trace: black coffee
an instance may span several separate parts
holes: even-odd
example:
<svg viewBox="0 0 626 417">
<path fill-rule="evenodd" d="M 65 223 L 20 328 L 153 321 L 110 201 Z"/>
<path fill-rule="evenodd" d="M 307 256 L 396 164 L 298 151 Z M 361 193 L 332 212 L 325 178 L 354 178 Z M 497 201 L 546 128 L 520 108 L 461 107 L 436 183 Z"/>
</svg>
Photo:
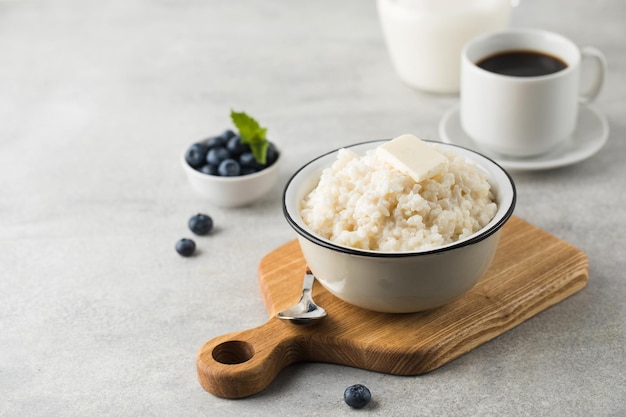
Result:
<svg viewBox="0 0 626 417">
<path fill-rule="evenodd" d="M 529 77 L 547 75 L 560 71 L 566 68 L 567 64 L 560 59 L 540 52 L 532 51 L 508 51 L 495 54 L 482 59 L 476 65 L 481 68 L 494 73 L 505 75 L 523 77 Z"/>
</svg>

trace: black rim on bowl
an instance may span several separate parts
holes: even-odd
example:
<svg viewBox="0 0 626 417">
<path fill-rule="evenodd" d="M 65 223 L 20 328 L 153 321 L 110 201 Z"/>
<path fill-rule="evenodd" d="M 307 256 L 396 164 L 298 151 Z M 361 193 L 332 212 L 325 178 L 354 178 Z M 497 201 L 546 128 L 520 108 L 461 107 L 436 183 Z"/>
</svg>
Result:
<svg viewBox="0 0 626 417">
<path fill-rule="evenodd" d="M 358 256 L 381 258 L 397 258 L 427 255 L 448 251 L 477 243 L 499 231 L 512 215 L 516 204 L 516 190 L 514 182 L 510 174 L 497 163 L 490 158 L 471 149 L 457 145 L 425 140 L 425 142 L 441 145 L 448 148 L 461 149 L 476 156 L 478 160 L 483 159 L 495 167 L 503 174 L 511 189 L 511 198 L 505 213 L 500 213 L 500 206 L 496 215 L 487 226 L 465 239 L 428 250 L 407 252 L 383 252 L 358 249 L 337 244 L 320 236 L 299 224 L 292 216 L 288 207 L 287 200 L 291 185 L 295 178 L 304 170 L 310 167 L 319 160 L 344 148 L 350 149 L 361 146 L 387 142 L 389 139 L 381 140 L 366 141 L 335 149 L 319 156 L 310 161 L 297 170 L 289 179 L 284 189 L 282 199 L 283 213 L 288 223 L 299 235 L 316 244 L 335 251 Z M 475 161 L 479 166 L 479 161 Z M 502 193 L 498 189 L 498 194 Z M 297 203 L 295 209 L 298 210 Z M 299 212 L 294 214 L 299 216 Z"/>
</svg>

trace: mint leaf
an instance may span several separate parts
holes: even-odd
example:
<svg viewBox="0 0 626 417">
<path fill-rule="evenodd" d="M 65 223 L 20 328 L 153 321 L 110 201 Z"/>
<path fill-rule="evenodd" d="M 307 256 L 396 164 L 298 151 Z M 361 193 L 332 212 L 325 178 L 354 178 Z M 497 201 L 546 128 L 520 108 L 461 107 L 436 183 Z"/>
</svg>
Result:
<svg viewBox="0 0 626 417">
<path fill-rule="evenodd" d="M 264 165 L 266 162 L 267 149 L 269 145 L 268 141 L 266 139 L 267 128 L 263 128 L 255 119 L 249 116 L 244 112 L 236 112 L 231 109 L 231 118 L 239 133 L 242 142 L 249 144 L 254 157 L 257 162 Z"/>
</svg>

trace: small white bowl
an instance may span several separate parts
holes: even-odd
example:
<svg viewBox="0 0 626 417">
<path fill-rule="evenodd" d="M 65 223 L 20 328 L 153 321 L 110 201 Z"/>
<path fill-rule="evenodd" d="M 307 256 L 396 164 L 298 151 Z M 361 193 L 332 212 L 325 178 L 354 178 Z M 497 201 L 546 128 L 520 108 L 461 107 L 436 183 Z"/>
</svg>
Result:
<svg viewBox="0 0 626 417">
<path fill-rule="evenodd" d="M 311 161 L 295 173 L 286 185 L 283 196 L 283 210 L 287 221 L 296 233 L 306 262 L 320 283 L 331 293 L 348 303 L 369 310 L 393 313 L 406 313 L 427 310 L 446 304 L 458 298 L 471 289 L 484 274 L 493 259 L 499 240 L 501 228 L 513 213 L 516 200 L 516 191 L 513 181 L 506 171 L 489 158 L 470 150 L 449 144 L 439 144 L 476 163 L 478 167 L 486 172 L 495 195 L 498 208 L 495 216 L 485 227 L 467 238 L 434 249 L 412 252 L 385 252 L 361 250 L 339 245 L 316 234 L 305 224 L 300 215 L 300 206 L 304 197 L 317 186 L 322 171 L 336 160 L 338 149 Z M 385 140 L 368 142 L 347 147 L 360 154 L 381 145 Z"/>
<path fill-rule="evenodd" d="M 278 178 L 280 162 L 283 154 L 279 153 L 278 158 L 273 164 L 266 168 L 255 173 L 245 175 L 229 177 L 224 177 L 206 174 L 195 169 L 188 164 L 185 159 L 185 151 L 182 152 L 180 160 L 187 178 L 193 189 L 204 198 L 216 206 L 225 207 L 239 207 L 251 204 L 269 192 L 276 182 Z"/>
</svg>

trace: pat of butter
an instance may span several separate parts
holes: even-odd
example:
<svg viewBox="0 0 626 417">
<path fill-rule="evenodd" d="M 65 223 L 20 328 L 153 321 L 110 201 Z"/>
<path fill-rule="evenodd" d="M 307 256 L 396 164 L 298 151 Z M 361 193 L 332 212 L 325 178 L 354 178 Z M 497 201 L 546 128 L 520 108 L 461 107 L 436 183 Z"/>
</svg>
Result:
<svg viewBox="0 0 626 417">
<path fill-rule="evenodd" d="M 448 160 L 445 156 L 417 137 L 409 134 L 404 134 L 378 147 L 376 151 L 378 157 L 390 164 L 396 169 L 408 175 L 414 180 L 418 182 L 431 178 L 442 172 L 447 166 Z"/>
</svg>

